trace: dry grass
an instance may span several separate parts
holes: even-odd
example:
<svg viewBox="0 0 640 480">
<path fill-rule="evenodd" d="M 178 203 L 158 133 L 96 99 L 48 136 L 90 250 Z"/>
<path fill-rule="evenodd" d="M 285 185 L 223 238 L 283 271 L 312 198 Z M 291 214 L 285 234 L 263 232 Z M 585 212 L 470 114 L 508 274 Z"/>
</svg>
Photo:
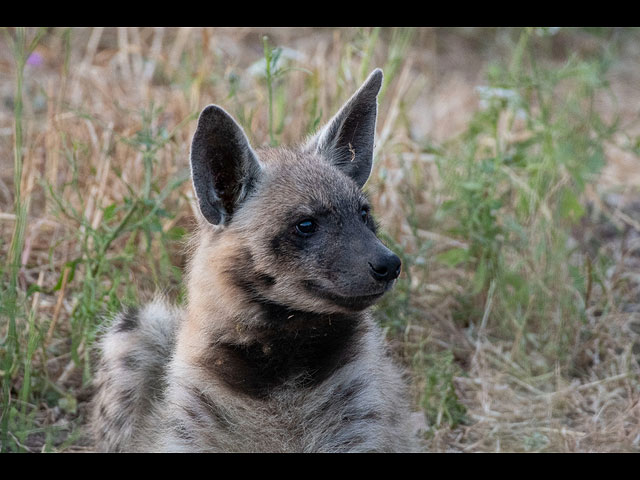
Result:
<svg viewBox="0 0 640 480">
<path fill-rule="evenodd" d="M 473 271 L 434 260 L 450 248 L 467 247 L 466 239 L 450 234 L 436 218 L 446 197 L 446 185 L 436 160 L 438 148 L 465 131 L 480 103 L 475 87 L 483 83 L 490 60 L 503 58 L 515 43 L 513 32 L 497 31 L 311 29 L 195 28 L 92 28 L 48 31 L 34 50 L 42 62 L 24 67 L 24 148 L 21 195 L 28 213 L 17 283 L 24 313 L 17 316 L 21 362 L 34 330 L 39 344 L 29 357 L 34 380 L 26 406 L 19 401 L 25 367 L 16 367 L 11 376 L 11 399 L 29 427 L 25 435 L 9 432 L 15 444 L 27 450 L 79 451 L 91 448 L 80 429 L 90 391 L 91 343 L 96 330 L 90 319 L 125 302 L 144 300 L 158 287 L 180 298 L 180 278 L 185 259 L 183 233 L 192 226 L 191 182 L 172 183 L 188 174 L 188 151 L 197 113 L 208 103 L 220 103 L 241 121 L 256 146 L 269 143 L 267 90 L 259 66 L 264 57 L 262 35 L 268 35 L 271 45 L 290 47 L 293 68 L 276 80 L 274 95 L 275 136 L 280 143 L 297 143 L 328 118 L 374 67 L 384 67 L 387 81 L 380 104 L 375 168 L 369 186 L 383 228 L 404 254 L 409 268 L 395 298 L 378 311 L 400 315 L 399 328 L 389 330 L 400 357 L 411 368 L 417 409 L 431 409 L 423 400 L 430 373 L 455 389 L 446 400 L 465 407 L 464 419 L 448 422 L 444 406 L 435 406 L 425 433 L 425 448 L 437 451 L 640 451 L 640 216 L 638 155 L 627 146 L 637 133 L 640 75 L 636 33 L 621 41 L 620 59 L 610 70 L 611 94 L 597 98 L 601 112 L 622 117 L 621 129 L 606 145 L 606 165 L 600 181 L 585 190 L 590 212 L 574 230 L 573 241 L 579 248 L 565 262 L 583 268 L 597 254 L 610 260 L 598 281 L 589 286 L 583 317 L 573 336 L 567 360 L 550 361 L 550 355 L 522 345 L 518 332 L 505 333 L 504 320 L 493 318 L 508 307 L 491 289 L 476 297 L 477 321 L 469 323 L 457 319 Z M 0 39 L 0 250 L 5 265 L 15 228 L 13 165 L 15 67 L 7 34 Z M 552 61 L 562 62 L 566 52 L 598 50 L 601 41 L 576 31 L 557 40 Z M 518 125 L 499 133 L 506 143 L 522 141 L 530 132 Z M 137 224 L 127 224 L 125 204 L 140 202 L 131 215 Z M 168 213 L 156 224 L 147 223 L 161 208 Z M 8 325 L 3 315 L 0 332 L 4 339 Z M 452 361 L 435 362 L 450 351 Z M 563 323 L 559 315 L 547 321 Z"/>
</svg>

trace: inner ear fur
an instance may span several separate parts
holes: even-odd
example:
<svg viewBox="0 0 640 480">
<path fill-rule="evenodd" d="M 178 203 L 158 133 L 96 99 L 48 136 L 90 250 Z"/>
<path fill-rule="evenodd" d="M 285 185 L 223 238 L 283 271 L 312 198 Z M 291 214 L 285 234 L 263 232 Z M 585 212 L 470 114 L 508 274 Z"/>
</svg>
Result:
<svg viewBox="0 0 640 480">
<path fill-rule="evenodd" d="M 378 109 L 377 97 L 383 81 L 383 73 L 381 69 L 375 69 L 369 76 L 363 84 L 335 115 L 306 145 L 305 151 L 314 152 L 323 156 L 350 177 L 361 187 L 366 183 L 372 169 L 374 142 Z"/>
<path fill-rule="evenodd" d="M 190 159 L 193 184 L 200 210 L 206 220 L 215 225 L 228 223 L 236 210 L 252 189 L 259 177 L 261 169 L 260 164 L 243 130 L 225 110 L 216 105 L 209 105 L 201 112 L 192 142 Z"/>
</svg>

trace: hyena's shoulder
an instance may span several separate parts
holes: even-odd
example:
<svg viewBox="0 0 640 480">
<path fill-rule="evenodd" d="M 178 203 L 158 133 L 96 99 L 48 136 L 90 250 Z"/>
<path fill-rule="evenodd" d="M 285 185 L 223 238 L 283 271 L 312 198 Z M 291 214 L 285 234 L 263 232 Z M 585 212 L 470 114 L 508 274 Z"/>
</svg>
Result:
<svg viewBox="0 0 640 480">
<path fill-rule="evenodd" d="M 339 370 L 306 401 L 306 419 L 319 417 L 315 423 L 315 430 L 308 430 L 314 437 L 307 440 L 308 447 L 315 451 L 334 452 L 405 452 L 416 451 L 418 446 L 414 437 L 407 432 L 411 432 L 410 401 L 406 387 L 407 378 L 404 369 L 394 360 L 383 330 L 367 315 L 367 328 L 357 345 L 353 346 L 354 355 L 352 360 Z"/>
<path fill-rule="evenodd" d="M 183 313 L 160 298 L 156 299 L 140 307 L 128 307 L 113 317 L 104 329 L 97 344 L 100 358 L 94 381 L 95 391 L 90 415 L 94 438 L 97 442 L 96 449 L 103 451 L 125 451 L 130 449 L 136 433 L 146 421 L 147 414 L 164 395 L 166 384 L 166 367 L 173 354 L 177 328 Z"/>
<path fill-rule="evenodd" d="M 151 449 L 176 452 L 213 451 L 256 452 L 352 452 L 412 451 L 416 448 L 409 433 L 409 405 L 402 379 L 402 372 L 391 359 L 381 329 L 371 321 L 360 326 L 361 334 L 354 337 L 346 361 L 320 383 L 297 387 L 287 383 L 272 390 L 267 397 L 257 398 L 231 391 L 221 382 L 208 378 L 178 355 L 173 360 L 169 370 L 169 383 L 166 400 L 144 436 L 150 439 Z"/>
</svg>

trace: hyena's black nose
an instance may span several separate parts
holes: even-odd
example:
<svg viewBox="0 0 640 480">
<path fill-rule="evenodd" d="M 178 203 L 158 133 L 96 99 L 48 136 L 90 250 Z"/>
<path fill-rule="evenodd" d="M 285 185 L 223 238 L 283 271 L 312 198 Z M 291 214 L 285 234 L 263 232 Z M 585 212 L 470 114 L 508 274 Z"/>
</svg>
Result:
<svg viewBox="0 0 640 480">
<path fill-rule="evenodd" d="M 401 269 L 401 260 L 397 255 L 393 254 L 378 259 L 373 263 L 369 262 L 370 270 L 372 275 L 376 280 L 383 281 L 390 281 L 395 279 L 399 276 Z"/>
</svg>

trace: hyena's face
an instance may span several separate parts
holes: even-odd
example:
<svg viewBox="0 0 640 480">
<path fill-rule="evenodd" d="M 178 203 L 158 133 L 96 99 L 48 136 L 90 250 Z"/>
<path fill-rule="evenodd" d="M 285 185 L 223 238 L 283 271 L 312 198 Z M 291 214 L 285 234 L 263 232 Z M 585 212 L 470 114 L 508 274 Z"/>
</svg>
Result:
<svg viewBox="0 0 640 480">
<path fill-rule="evenodd" d="M 221 224 L 242 248 L 232 270 L 225 272 L 255 299 L 313 312 L 344 312 L 361 310 L 371 305 L 391 287 L 400 272 L 400 259 L 382 244 L 377 236 L 369 202 L 361 189 L 370 174 L 377 109 L 376 97 L 382 81 L 382 71 L 376 70 L 330 122 L 300 150 L 276 149 L 254 152 L 241 129 L 223 109 L 212 105 L 202 111 L 192 146 L 192 170 L 194 185 L 203 217 L 211 224 Z"/>
<path fill-rule="evenodd" d="M 242 259 L 250 268 L 236 270 L 235 274 L 243 276 L 243 282 L 262 298 L 294 308 L 328 312 L 360 310 L 369 306 L 391 287 L 400 271 L 400 259 L 383 245 L 374 233 L 376 229 L 369 202 L 356 183 L 322 158 L 315 155 L 286 151 L 272 151 L 261 156 L 264 160 L 263 178 L 245 204 L 235 215 L 230 227 L 235 236 L 247 246 L 247 254 Z"/>
</svg>

